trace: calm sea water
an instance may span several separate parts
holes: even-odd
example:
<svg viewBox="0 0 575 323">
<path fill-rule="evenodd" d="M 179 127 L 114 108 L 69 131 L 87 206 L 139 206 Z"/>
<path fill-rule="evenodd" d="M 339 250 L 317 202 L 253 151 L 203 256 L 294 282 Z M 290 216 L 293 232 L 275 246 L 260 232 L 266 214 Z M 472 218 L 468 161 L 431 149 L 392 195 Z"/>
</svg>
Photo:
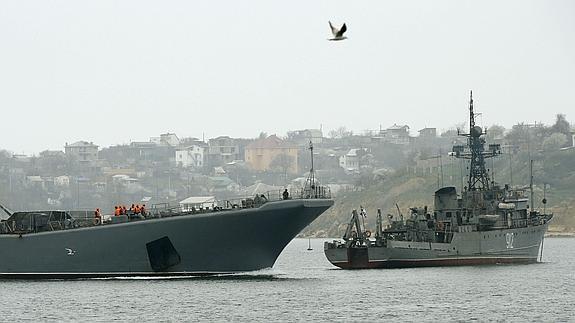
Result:
<svg viewBox="0 0 575 323">
<path fill-rule="evenodd" d="M 103 279 L 64 281 L 0 281 L 0 321 L 247 321 L 504 321 L 575 321 L 575 238 L 547 238 L 545 242 L 544 263 L 528 265 L 498 265 L 492 266 L 344 271 L 331 266 L 323 254 L 323 239 L 311 239 L 314 251 L 307 251 L 307 239 L 296 239 L 283 252 L 273 269 L 239 275 L 205 278 L 145 279 Z"/>
</svg>

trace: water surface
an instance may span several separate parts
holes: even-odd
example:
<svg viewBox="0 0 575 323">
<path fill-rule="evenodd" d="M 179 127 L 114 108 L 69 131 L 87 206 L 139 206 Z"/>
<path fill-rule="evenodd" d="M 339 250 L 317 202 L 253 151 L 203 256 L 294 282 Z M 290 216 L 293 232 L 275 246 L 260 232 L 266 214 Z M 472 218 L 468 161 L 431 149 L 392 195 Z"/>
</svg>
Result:
<svg viewBox="0 0 575 323">
<path fill-rule="evenodd" d="M 313 251 L 307 251 L 308 239 L 295 239 L 284 251 L 273 268 L 252 273 L 212 277 L 159 279 L 131 278 L 61 281 L 0 281 L 1 321 L 114 321 L 337 321 L 472 321 L 575 321 L 575 238 L 546 238 L 543 263 L 527 265 L 496 265 L 492 266 L 365 270 L 345 271 L 332 266 L 323 255 L 323 239 L 311 239 Z"/>
</svg>

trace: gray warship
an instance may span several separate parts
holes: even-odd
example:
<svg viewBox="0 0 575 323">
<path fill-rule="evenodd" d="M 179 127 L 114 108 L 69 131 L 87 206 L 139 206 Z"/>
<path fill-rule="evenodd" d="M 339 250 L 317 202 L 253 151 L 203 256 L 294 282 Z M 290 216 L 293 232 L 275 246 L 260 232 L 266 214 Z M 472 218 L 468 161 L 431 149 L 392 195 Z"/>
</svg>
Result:
<svg viewBox="0 0 575 323">
<path fill-rule="evenodd" d="M 496 184 L 490 177 L 485 165 L 485 160 L 501 154 L 500 144 L 491 144 L 485 150 L 485 140 L 482 136 L 486 133 L 481 127 L 475 125 L 475 115 L 473 109 L 473 98 L 471 92 L 469 107 L 470 129 L 468 134 L 459 134 L 467 137 L 467 146 L 459 145 L 453 147 L 452 155 L 458 158 L 469 160 L 469 171 L 467 184 L 460 196 L 454 186 L 439 188 L 434 195 L 434 211 L 429 210 L 425 207 L 410 207 L 410 213 L 405 220 L 398 207 L 398 217 L 390 216 L 385 229 L 380 209 L 377 213 L 375 235 L 371 238 L 371 232 L 365 228 L 364 222 L 365 210 L 358 212 L 354 209 L 342 241 L 325 242 L 324 249 L 325 256 L 334 265 L 344 269 L 389 268 L 435 266 L 473 265 L 509 263 L 535 263 L 543 250 L 544 235 L 553 216 L 535 210 L 526 195 L 526 188 L 515 189 L 506 185 L 502 187 Z M 531 177 L 531 200 L 533 198 Z"/>
<path fill-rule="evenodd" d="M 82 218 L 75 217 L 72 212 L 51 210 L 39 211 L 11 212 L 2 206 L 10 218 L 0 221 L 0 278 L 15 278 L 20 279 L 117 277 L 130 276 L 169 276 L 222 274 L 252 271 L 271 267 L 286 245 L 303 229 L 333 204 L 329 189 L 309 182 L 302 190 L 270 192 L 254 198 L 220 201 L 209 208 L 184 210 L 179 207 L 164 206 L 150 209 L 145 216 L 121 215 L 100 221 L 92 217 Z"/>
</svg>

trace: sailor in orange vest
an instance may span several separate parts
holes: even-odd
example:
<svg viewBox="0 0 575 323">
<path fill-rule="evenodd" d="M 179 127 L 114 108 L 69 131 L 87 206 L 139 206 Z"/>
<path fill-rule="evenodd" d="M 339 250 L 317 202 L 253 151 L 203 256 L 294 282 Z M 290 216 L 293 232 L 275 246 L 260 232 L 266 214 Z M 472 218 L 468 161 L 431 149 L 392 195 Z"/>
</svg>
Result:
<svg viewBox="0 0 575 323">
<path fill-rule="evenodd" d="M 121 210 L 119 206 L 115 206 L 114 216 L 115 214 L 115 216 L 119 216 L 121 214 Z"/>
<path fill-rule="evenodd" d="M 143 204 L 140 209 L 140 213 L 144 216 L 146 215 L 145 206 L 145 204 Z"/>
</svg>

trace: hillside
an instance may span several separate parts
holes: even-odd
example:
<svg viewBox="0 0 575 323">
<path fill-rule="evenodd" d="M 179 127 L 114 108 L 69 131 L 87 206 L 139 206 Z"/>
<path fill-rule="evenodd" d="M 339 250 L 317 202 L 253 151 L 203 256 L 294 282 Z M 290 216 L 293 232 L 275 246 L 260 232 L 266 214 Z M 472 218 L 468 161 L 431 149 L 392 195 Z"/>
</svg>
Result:
<svg viewBox="0 0 575 323">
<path fill-rule="evenodd" d="M 310 225 L 302 235 L 306 236 L 327 237 L 341 237 L 347 225 L 351 210 L 364 206 L 368 212 L 367 226 L 374 229 L 376 209 L 380 208 L 383 214 L 397 214 L 396 202 L 404 215 L 408 213 L 408 208 L 412 206 L 427 206 L 432 208 L 434 191 L 438 188 L 441 181 L 441 173 L 416 174 L 408 173 L 405 169 L 395 172 L 376 183 L 361 190 L 346 192 L 334 197 L 335 205 Z M 504 184 L 509 183 L 513 180 L 512 185 L 529 188 L 529 160 L 534 159 L 534 183 L 535 207 L 542 210 L 543 206 L 542 200 L 544 193 L 548 201 L 546 207 L 548 212 L 553 212 L 555 216 L 549 231 L 568 232 L 575 232 L 575 149 L 550 152 L 522 153 L 497 157 L 493 162 L 489 162 L 488 167 L 496 170 L 494 176 L 497 183 Z M 461 186 L 461 175 L 459 167 L 443 167 L 443 186 L 454 185 L 460 192 Z M 546 187 L 544 192 L 544 183 Z"/>
</svg>

